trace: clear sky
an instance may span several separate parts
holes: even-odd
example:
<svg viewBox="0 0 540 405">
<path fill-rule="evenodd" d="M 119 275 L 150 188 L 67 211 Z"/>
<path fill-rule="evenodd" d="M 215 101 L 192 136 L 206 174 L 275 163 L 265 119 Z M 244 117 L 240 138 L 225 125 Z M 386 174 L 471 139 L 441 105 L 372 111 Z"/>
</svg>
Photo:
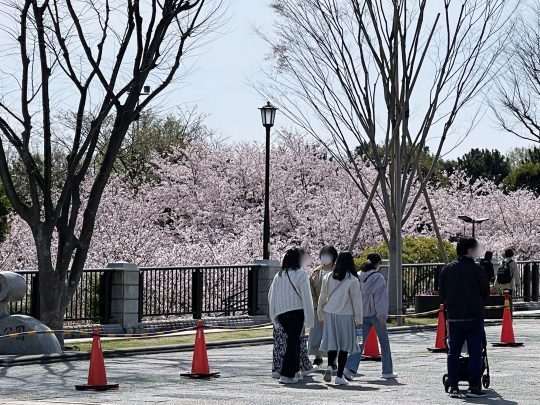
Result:
<svg viewBox="0 0 540 405">
<path fill-rule="evenodd" d="M 197 107 L 199 112 L 207 115 L 206 124 L 222 137 L 234 141 L 251 140 L 264 141 L 264 134 L 258 109 L 266 102 L 249 84 L 258 79 L 266 65 L 264 60 L 270 51 L 269 46 L 255 33 L 254 26 L 269 34 L 272 30 L 275 16 L 269 6 L 270 0 L 225 0 L 230 6 L 227 19 L 220 33 L 214 36 L 212 41 L 196 50 L 197 56 L 191 58 L 189 62 L 193 67 L 191 73 L 181 81 L 172 84 L 154 107 L 159 111 L 173 111 L 181 106 Z M 504 152 L 515 146 L 527 146 L 526 142 L 497 129 L 488 111 L 474 131 L 449 157 L 459 156 L 474 147 L 496 148 Z M 291 128 L 291 124 L 278 112 L 275 126 Z M 447 141 L 447 151 L 455 145 L 457 137 Z M 7 22 L 5 13 L 0 13 L 0 22 Z M 467 124 L 467 118 L 463 115 L 459 124 Z M 4 84 L 0 82 L 0 90 L 5 93 Z"/>
<path fill-rule="evenodd" d="M 257 79 L 260 69 L 264 67 L 264 59 L 270 49 L 253 31 L 253 25 L 267 32 L 271 31 L 274 17 L 267 0 L 230 0 L 230 17 L 224 29 L 225 33 L 201 50 L 201 54 L 195 62 L 196 66 L 195 70 L 186 80 L 185 86 L 175 92 L 171 102 L 184 103 L 197 106 L 200 112 L 208 114 L 207 125 L 229 140 L 264 140 L 264 133 L 257 108 L 263 105 L 265 101 L 250 87 L 249 82 Z M 497 129 L 496 125 L 488 111 L 473 132 L 460 146 L 450 153 L 449 157 L 459 156 L 474 147 L 485 148 L 494 148 L 505 151 L 516 146 L 528 146 L 526 142 Z M 277 115 L 276 125 L 285 124 L 285 117 Z M 455 137 L 448 142 L 448 149 L 455 144 Z"/>
</svg>

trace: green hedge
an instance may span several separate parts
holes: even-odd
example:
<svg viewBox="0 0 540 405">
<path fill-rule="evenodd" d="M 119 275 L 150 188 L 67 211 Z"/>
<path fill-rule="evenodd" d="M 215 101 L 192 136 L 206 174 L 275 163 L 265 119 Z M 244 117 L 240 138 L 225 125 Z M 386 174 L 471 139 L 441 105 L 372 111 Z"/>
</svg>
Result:
<svg viewBox="0 0 540 405">
<path fill-rule="evenodd" d="M 443 259 L 440 254 L 436 238 L 422 237 L 405 237 L 403 240 L 403 264 L 426 263 L 434 263 L 443 262 Z M 355 261 L 357 265 L 365 261 L 368 254 L 374 252 L 380 253 L 384 260 L 389 258 L 388 247 L 385 242 L 378 245 L 364 249 L 357 257 Z M 449 241 L 444 241 L 445 248 L 450 261 L 457 259 L 455 248 Z"/>
</svg>

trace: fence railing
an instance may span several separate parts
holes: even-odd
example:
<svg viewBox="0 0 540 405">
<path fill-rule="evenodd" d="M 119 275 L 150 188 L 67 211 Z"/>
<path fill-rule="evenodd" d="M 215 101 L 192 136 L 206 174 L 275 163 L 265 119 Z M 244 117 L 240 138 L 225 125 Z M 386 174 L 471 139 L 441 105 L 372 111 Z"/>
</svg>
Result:
<svg viewBox="0 0 540 405">
<path fill-rule="evenodd" d="M 106 269 L 86 269 L 82 275 L 73 298 L 66 310 L 65 317 L 65 321 L 79 322 L 84 321 L 106 323 L 110 317 L 110 272 Z M 29 271 L 18 271 L 16 272 L 25 278 L 27 286 L 27 293 L 22 301 L 9 302 L 9 312 L 27 315 L 39 318 L 40 309 L 39 292 L 39 274 L 37 270 L 31 270 Z"/>
<path fill-rule="evenodd" d="M 139 319 L 188 315 L 200 319 L 203 315 L 212 316 L 224 316 L 254 314 L 257 308 L 257 283 L 258 265 L 233 265 L 231 266 L 204 266 L 144 267 L 139 269 Z M 111 269 L 88 269 L 84 271 L 74 296 L 67 308 L 64 319 L 68 322 L 90 322 L 109 323 L 111 316 Z M 16 271 L 25 278 L 27 285 L 27 293 L 23 300 L 9 303 L 9 313 L 25 314 L 39 319 L 39 271 Z"/>
<path fill-rule="evenodd" d="M 150 317 L 191 315 L 195 318 L 199 318 L 203 315 L 225 316 L 255 313 L 256 307 L 258 265 L 234 265 L 232 266 L 210 266 L 146 267 L 140 268 L 139 316 L 141 320 Z"/>
<path fill-rule="evenodd" d="M 189 316 L 198 319 L 204 315 L 209 316 L 254 315 L 258 310 L 258 276 L 261 265 L 232 265 L 230 266 L 191 266 L 145 267 L 139 268 L 138 316 L 139 321 L 160 318 Z M 65 313 L 65 322 L 98 322 L 104 324 L 111 322 L 112 302 L 112 268 L 85 270 L 72 300 Z M 403 264 L 403 306 L 407 308 L 414 305 L 416 296 L 438 290 L 439 273 L 445 264 L 439 263 Z M 39 318 L 39 275 L 37 271 L 16 271 L 25 278 L 27 285 L 27 293 L 22 301 L 8 303 L 10 312 L 24 314 Z M 514 296 L 525 301 L 539 301 L 539 276 L 540 260 L 518 262 L 522 283 Z"/>
<path fill-rule="evenodd" d="M 403 307 L 406 308 L 414 305 L 416 296 L 425 293 L 430 293 L 438 289 L 438 280 L 440 271 L 443 267 L 445 263 L 423 263 L 419 264 L 403 264 L 403 282 L 402 286 L 403 302 Z"/>
<path fill-rule="evenodd" d="M 415 304 L 415 295 L 427 294 L 438 290 L 438 282 L 440 272 L 444 266 L 444 263 L 427 263 L 423 264 L 403 264 L 403 306 L 406 308 Z M 514 298 L 521 299 L 525 301 L 538 300 L 539 292 L 539 271 L 540 261 L 518 261 L 517 263 L 521 281 L 520 285 L 513 294 Z"/>
</svg>

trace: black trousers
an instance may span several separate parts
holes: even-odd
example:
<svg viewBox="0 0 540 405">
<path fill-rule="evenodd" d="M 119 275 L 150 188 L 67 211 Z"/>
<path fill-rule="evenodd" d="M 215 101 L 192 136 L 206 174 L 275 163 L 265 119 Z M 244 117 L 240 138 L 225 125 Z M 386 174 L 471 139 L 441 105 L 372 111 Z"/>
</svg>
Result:
<svg viewBox="0 0 540 405">
<path fill-rule="evenodd" d="M 300 340 L 304 324 L 304 314 L 303 310 L 294 310 L 281 314 L 277 317 L 287 336 L 287 345 L 280 374 L 286 377 L 293 378 L 299 370 L 300 360 L 300 348 L 301 340 Z"/>
</svg>

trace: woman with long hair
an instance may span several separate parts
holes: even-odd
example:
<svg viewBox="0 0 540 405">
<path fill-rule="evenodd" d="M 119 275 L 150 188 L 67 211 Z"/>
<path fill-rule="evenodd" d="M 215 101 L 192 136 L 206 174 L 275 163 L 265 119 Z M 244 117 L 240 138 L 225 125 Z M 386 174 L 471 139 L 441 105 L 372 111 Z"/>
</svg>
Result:
<svg viewBox="0 0 540 405">
<path fill-rule="evenodd" d="M 275 276 L 269 291 L 269 311 L 271 320 L 276 328 L 282 327 L 286 335 L 286 347 L 280 372 L 280 383 L 287 384 L 296 384 L 301 377 L 300 368 L 301 336 L 305 326 L 312 327 L 314 322 L 313 305 L 309 277 L 304 269 L 308 257 L 302 248 L 292 248 L 287 251 L 284 256 L 281 269 Z"/>
<path fill-rule="evenodd" d="M 381 256 L 377 253 L 370 253 L 367 257 L 367 261 L 360 266 L 360 283 L 363 301 L 363 320 L 362 335 L 364 344 L 371 328 L 374 327 L 380 343 L 382 360 L 382 378 L 389 379 L 397 378 L 397 374 L 394 373 L 387 327 L 388 309 L 389 305 L 388 292 L 385 279 L 378 271 L 382 262 Z M 347 376 L 356 373 L 361 359 L 361 352 L 348 357 L 345 375 Z"/>
<path fill-rule="evenodd" d="M 326 275 L 323 279 L 321 291 L 318 303 L 318 318 L 324 321 L 320 350 L 328 353 L 328 365 L 324 377 L 324 382 L 330 382 L 333 370 L 332 365 L 337 360 L 338 367 L 335 385 L 348 385 L 347 381 L 343 376 L 348 354 L 353 354 L 359 351 L 356 336 L 355 329 L 361 327 L 363 317 L 361 292 L 358 278 L 355 270 L 353 256 L 348 252 L 342 252 L 338 256 L 333 272 Z"/>
</svg>

